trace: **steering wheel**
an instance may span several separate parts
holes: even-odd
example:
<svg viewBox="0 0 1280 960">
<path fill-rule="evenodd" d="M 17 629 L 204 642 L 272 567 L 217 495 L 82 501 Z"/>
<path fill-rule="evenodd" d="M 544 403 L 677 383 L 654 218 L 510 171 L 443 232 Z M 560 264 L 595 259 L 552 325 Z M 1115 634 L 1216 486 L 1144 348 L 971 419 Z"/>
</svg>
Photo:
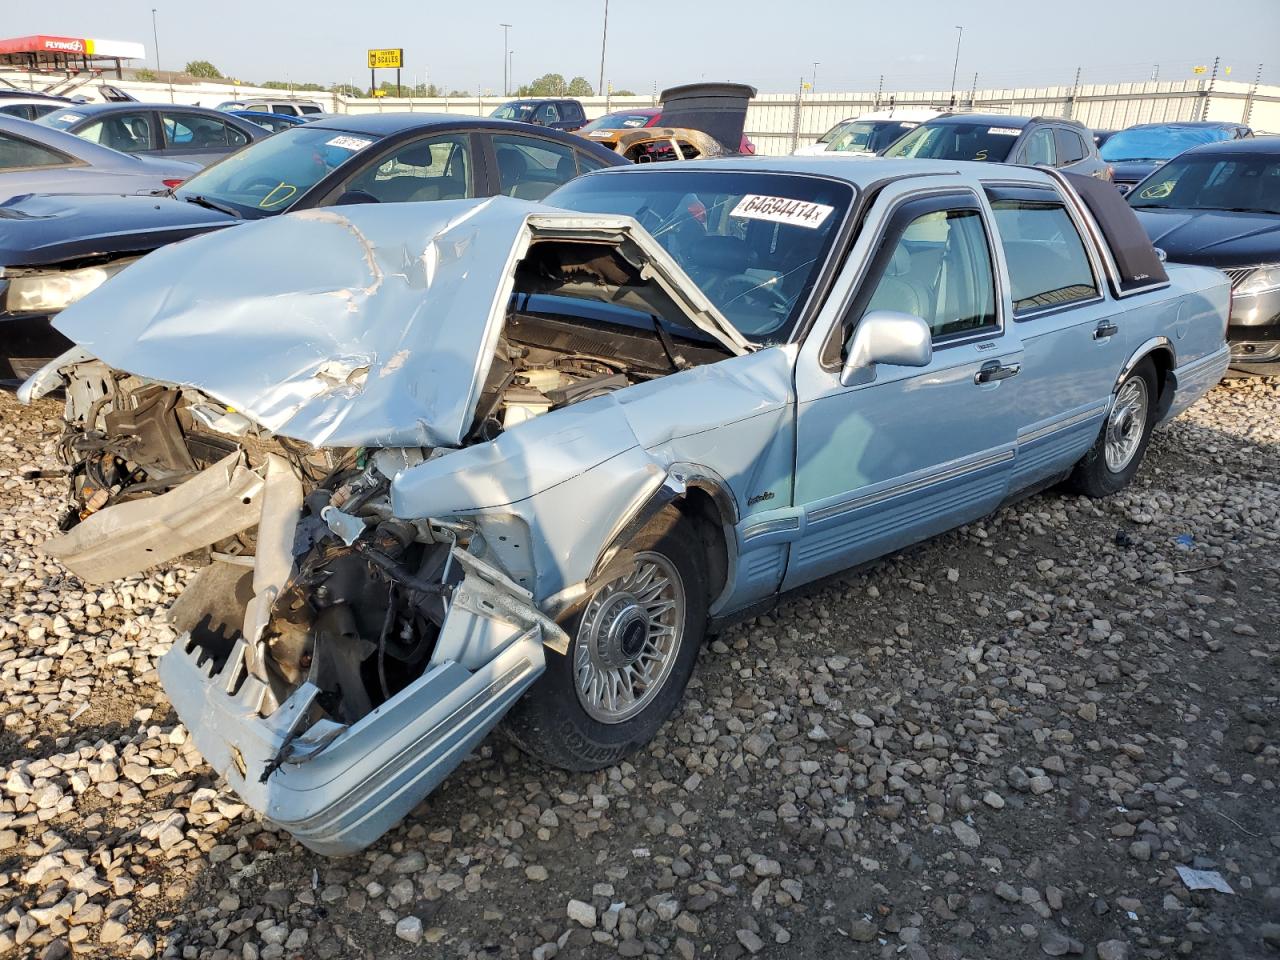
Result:
<svg viewBox="0 0 1280 960">
<path fill-rule="evenodd" d="M 726 278 L 717 285 L 718 297 L 724 304 L 740 299 L 769 308 L 775 308 L 784 314 L 791 309 L 791 301 L 772 283 L 763 284 L 759 280 L 745 273 L 741 273 Z"/>
</svg>

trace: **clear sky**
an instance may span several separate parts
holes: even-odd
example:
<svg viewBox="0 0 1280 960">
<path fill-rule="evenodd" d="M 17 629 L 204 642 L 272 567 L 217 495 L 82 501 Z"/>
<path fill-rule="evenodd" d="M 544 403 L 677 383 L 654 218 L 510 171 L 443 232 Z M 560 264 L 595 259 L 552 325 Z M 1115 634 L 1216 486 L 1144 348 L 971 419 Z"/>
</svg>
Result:
<svg viewBox="0 0 1280 960">
<path fill-rule="evenodd" d="M 1263 62 L 1263 82 L 1280 83 L 1280 0 L 1159 0 L 1152 4 L 1007 0 L 610 0 L 606 81 L 642 93 L 689 80 L 728 79 L 753 83 L 763 92 L 791 92 L 817 68 L 817 92 L 874 89 L 883 73 L 886 89 L 949 89 L 959 24 L 964 26 L 956 86 L 967 89 L 977 71 L 979 87 L 1070 84 L 1081 66 L 1083 83 L 1149 79 L 1157 63 L 1160 79 L 1190 79 L 1194 65 L 1211 64 L 1215 55 L 1232 68 L 1230 79 L 1249 81 Z M 0 32 L 9 37 L 37 33 L 142 41 L 154 66 L 151 8 L 158 9 L 161 67 L 179 69 L 189 60 L 204 59 L 245 82 L 277 79 L 367 85 L 366 47 L 404 47 L 406 60 L 404 82 L 429 80 L 448 87 L 501 92 L 504 22 L 508 22 L 516 83 L 550 71 L 598 82 L 603 0 L 484 0 L 480 2 L 361 3 L 344 0 L 1 0 Z"/>
</svg>

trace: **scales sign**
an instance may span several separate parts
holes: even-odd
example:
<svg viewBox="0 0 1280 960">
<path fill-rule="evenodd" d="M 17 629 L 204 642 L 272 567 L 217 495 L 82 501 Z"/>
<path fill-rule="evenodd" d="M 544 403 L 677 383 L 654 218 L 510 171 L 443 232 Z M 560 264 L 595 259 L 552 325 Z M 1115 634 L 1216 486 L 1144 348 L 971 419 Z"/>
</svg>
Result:
<svg viewBox="0 0 1280 960">
<path fill-rule="evenodd" d="M 388 49 L 368 49 L 368 68 L 373 69 L 400 69 L 403 65 L 403 48 L 390 48 Z"/>
</svg>

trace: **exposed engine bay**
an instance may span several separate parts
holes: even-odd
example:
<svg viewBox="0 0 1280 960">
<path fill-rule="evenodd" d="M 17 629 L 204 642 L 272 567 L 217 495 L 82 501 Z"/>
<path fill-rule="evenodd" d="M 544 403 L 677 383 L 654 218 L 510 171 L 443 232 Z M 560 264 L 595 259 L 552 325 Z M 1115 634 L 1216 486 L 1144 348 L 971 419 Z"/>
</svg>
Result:
<svg viewBox="0 0 1280 960">
<path fill-rule="evenodd" d="M 62 523 L 68 534 L 64 561 L 86 550 L 84 540 L 119 533 L 94 524 L 121 514 L 104 510 L 161 496 L 176 500 L 212 473 L 251 486 L 287 472 L 299 488 L 297 508 L 284 500 L 265 535 L 270 495 L 245 492 L 245 515 L 206 517 L 205 535 L 224 519 L 229 532 L 188 555 L 208 564 L 174 607 L 172 617 L 216 673 L 242 637 L 267 655 L 247 666 L 271 691 L 260 707 L 265 717 L 307 680 L 321 691 L 315 704 L 333 723 L 351 725 L 421 676 L 432 657 L 453 591 L 464 574 L 451 559 L 455 547 L 495 559 L 470 524 L 396 518 L 391 511 L 390 484 L 398 472 L 425 460 L 448 455 L 454 448 L 318 448 L 264 431 L 247 416 L 190 387 L 150 381 L 91 362 L 80 364 L 67 389 L 67 424 L 58 446 L 68 470 L 72 505 Z M 635 289 L 644 286 L 636 271 L 598 244 L 557 245 L 526 257 L 465 446 L 488 441 L 540 415 L 723 356 L 722 348 L 671 337 L 654 317 L 638 326 L 582 321 L 608 300 L 635 314 Z M 145 546 L 160 563 L 186 553 L 178 537 Z M 280 554 L 273 565 L 259 562 L 261 536 L 270 536 Z M 109 565 L 82 574 L 108 577 L 116 571 Z M 276 583 L 261 570 L 274 565 Z M 571 285 L 580 296 L 564 296 Z"/>
</svg>

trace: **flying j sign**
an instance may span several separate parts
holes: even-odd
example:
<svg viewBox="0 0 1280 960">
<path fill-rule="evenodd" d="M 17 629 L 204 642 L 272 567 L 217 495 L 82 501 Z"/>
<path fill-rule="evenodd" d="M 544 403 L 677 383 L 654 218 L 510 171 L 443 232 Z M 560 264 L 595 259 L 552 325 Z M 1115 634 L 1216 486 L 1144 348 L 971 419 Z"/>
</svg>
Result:
<svg viewBox="0 0 1280 960">
<path fill-rule="evenodd" d="M 144 59 L 145 53 L 142 43 L 43 35 L 32 35 L 23 37 L 0 40 L 0 55 L 40 53 L 55 53 L 129 59 Z"/>
</svg>

